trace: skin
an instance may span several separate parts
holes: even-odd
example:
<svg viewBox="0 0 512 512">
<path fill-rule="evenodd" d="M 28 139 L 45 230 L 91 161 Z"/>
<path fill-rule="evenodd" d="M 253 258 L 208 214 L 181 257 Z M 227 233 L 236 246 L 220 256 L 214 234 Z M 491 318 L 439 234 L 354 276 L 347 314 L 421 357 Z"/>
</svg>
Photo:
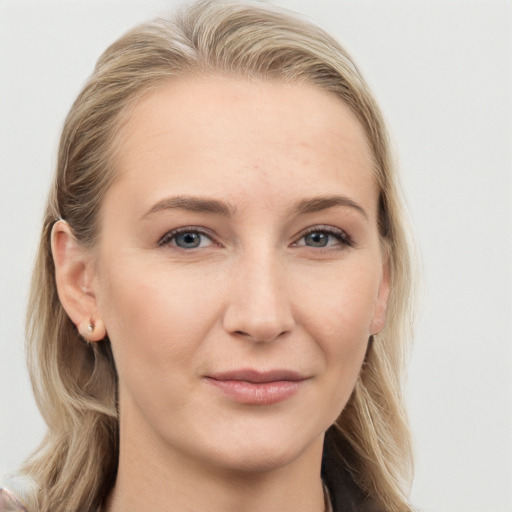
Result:
<svg viewBox="0 0 512 512">
<path fill-rule="evenodd" d="M 377 227 L 378 191 L 373 178 L 371 154 L 362 126 L 348 108 L 334 96 L 310 85 L 210 76 L 176 80 L 148 93 L 139 101 L 120 130 L 116 144 L 118 176 L 102 203 L 100 243 L 88 252 L 75 241 L 66 222 L 57 222 L 52 236 L 60 299 L 83 336 L 97 342 L 109 333 L 119 375 L 120 419 L 120 464 L 115 489 L 105 508 L 111 512 L 144 510 L 261 512 L 270 510 L 320 512 L 324 509 L 320 476 L 323 437 L 350 397 L 363 361 L 370 335 L 383 329 L 389 285 Z M 247 368 L 263 371 L 290 369 L 303 377 L 292 396 L 271 404 L 240 403 L 211 383 L 210 375 Z M 173 234 L 179 228 L 190 234 Z"/>
</svg>

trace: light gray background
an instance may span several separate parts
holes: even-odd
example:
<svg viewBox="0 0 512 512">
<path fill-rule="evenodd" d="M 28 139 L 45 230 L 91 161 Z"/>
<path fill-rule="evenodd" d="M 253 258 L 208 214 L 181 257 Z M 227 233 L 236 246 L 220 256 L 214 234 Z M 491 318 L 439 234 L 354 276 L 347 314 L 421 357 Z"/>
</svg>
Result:
<svg viewBox="0 0 512 512">
<path fill-rule="evenodd" d="M 277 4 L 305 13 L 334 34 L 354 56 L 374 90 L 388 120 L 399 155 L 404 188 L 423 257 L 425 288 L 410 372 L 408 397 L 415 440 L 417 469 L 412 498 L 418 509 L 428 512 L 485 512 L 512 511 L 512 200 L 512 132 L 511 119 L 512 3 L 506 0 L 466 1 L 371 0 L 349 1 L 276 0 Z M 23 357 L 23 319 L 29 277 L 45 195 L 55 161 L 58 137 L 63 118 L 101 51 L 132 24 L 168 10 L 176 1 L 0 1 L 0 474 L 17 466 L 42 438 L 44 428 L 32 399 Z"/>
</svg>

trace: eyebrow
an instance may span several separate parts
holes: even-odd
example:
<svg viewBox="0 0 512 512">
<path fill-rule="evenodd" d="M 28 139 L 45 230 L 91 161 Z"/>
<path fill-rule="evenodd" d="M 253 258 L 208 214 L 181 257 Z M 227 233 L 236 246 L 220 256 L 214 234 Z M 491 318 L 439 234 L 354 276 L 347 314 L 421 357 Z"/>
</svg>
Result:
<svg viewBox="0 0 512 512">
<path fill-rule="evenodd" d="M 359 212 L 361 214 L 368 220 L 368 215 L 364 209 L 357 203 L 348 197 L 339 195 L 331 195 L 327 196 L 317 197 L 300 201 L 295 209 L 298 214 L 304 214 L 313 213 L 334 207 L 340 206 L 352 208 Z"/>
<path fill-rule="evenodd" d="M 232 216 L 235 212 L 235 207 L 230 205 L 227 203 L 213 199 L 188 196 L 176 196 L 174 197 L 165 198 L 155 204 L 148 212 L 144 214 L 142 218 L 145 218 L 151 214 L 161 211 L 173 209 L 178 209 L 195 212 L 205 212 L 227 216 Z"/>
<path fill-rule="evenodd" d="M 191 196 L 176 196 L 165 198 L 159 201 L 146 213 L 142 217 L 143 219 L 154 213 L 167 210 L 178 209 L 201 213 L 205 212 L 231 217 L 236 213 L 236 207 L 225 202 L 209 198 L 203 198 Z M 339 195 L 324 196 L 301 200 L 294 208 L 295 213 L 300 214 L 305 214 L 314 213 L 334 207 L 342 206 L 354 209 L 368 219 L 368 215 L 364 209 L 357 203 L 348 197 Z"/>
</svg>

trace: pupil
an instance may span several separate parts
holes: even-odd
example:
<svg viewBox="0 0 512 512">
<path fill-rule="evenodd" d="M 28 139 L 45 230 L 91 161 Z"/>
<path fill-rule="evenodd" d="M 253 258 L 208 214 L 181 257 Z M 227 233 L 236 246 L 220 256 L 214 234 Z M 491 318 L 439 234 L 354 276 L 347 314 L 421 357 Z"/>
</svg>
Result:
<svg viewBox="0 0 512 512">
<path fill-rule="evenodd" d="M 328 237 L 329 236 L 324 233 L 320 232 L 313 232 L 315 233 L 311 233 L 306 236 L 306 243 L 311 246 L 320 247 L 324 247 L 326 246 L 328 241 Z"/>
<path fill-rule="evenodd" d="M 199 246 L 200 242 L 200 236 L 195 233 L 185 233 L 180 235 L 176 238 L 176 242 L 178 246 L 186 248 L 195 248 Z"/>
</svg>

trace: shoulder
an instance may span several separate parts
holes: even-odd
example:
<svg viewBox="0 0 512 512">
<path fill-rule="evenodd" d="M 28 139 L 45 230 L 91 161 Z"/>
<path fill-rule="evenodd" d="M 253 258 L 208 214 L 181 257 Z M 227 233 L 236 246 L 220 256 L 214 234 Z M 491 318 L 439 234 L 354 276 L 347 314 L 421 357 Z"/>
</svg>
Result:
<svg viewBox="0 0 512 512">
<path fill-rule="evenodd" d="M 0 512 L 27 512 L 27 510 L 13 492 L 12 492 L 5 488 L 0 488 Z"/>
</svg>

